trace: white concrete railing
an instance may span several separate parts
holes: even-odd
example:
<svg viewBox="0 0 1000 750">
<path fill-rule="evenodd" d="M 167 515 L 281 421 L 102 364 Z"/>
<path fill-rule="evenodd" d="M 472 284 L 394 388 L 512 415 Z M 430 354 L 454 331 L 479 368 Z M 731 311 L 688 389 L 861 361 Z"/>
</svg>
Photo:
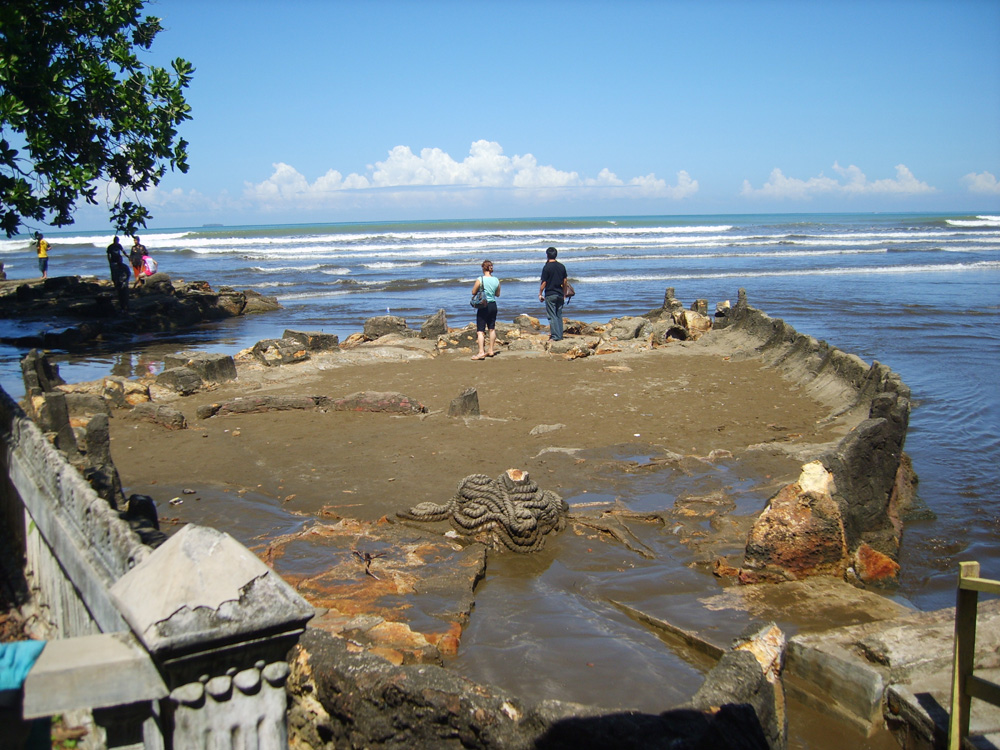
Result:
<svg viewBox="0 0 1000 750">
<path fill-rule="evenodd" d="M 0 532 L 24 563 L 25 574 L 54 634 L 25 681 L 22 709 L 26 720 L 76 709 L 91 709 L 108 747 L 186 748 L 231 747 L 286 748 L 284 681 L 289 671 L 285 658 L 313 613 L 312 607 L 262 562 L 226 533 L 189 525 L 155 550 L 146 547 L 106 501 L 100 498 L 9 396 L 0 389 Z"/>
</svg>

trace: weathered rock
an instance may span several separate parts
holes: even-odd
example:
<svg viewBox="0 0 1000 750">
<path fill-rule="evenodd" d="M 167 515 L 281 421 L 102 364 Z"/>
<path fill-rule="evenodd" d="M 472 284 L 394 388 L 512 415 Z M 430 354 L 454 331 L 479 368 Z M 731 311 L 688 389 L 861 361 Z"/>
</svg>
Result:
<svg viewBox="0 0 1000 750">
<path fill-rule="evenodd" d="M 747 542 L 744 563 L 740 576 L 741 582 L 794 580 L 811 575 L 831 575 L 843 578 L 848 562 L 848 552 L 840 509 L 832 495 L 834 490 L 833 475 L 817 460 L 804 465 L 798 481 L 787 485 L 774 496 L 754 524 Z"/>
<path fill-rule="evenodd" d="M 705 691 L 703 703 L 657 714 L 608 710 L 551 700 L 531 705 L 498 688 L 477 684 L 437 665 L 395 665 L 370 653 L 353 651 L 350 642 L 310 627 L 289 656 L 292 670 L 287 686 L 291 701 L 289 713 L 290 744 L 312 747 L 350 747 L 477 748 L 481 750 L 667 750 L 770 750 L 783 750 L 785 736 L 773 734 L 781 721 L 777 713 L 765 714 L 770 686 L 754 656 L 746 650 L 735 651 L 714 685 L 723 686 L 723 673 L 729 676 L 735 694 L 729 696 L 722 689 Z M 763 716 L 754 712 L 760 705 Z"/>
<path fill-rule="evenodd" d="M 704 311 L 683 310 L 674 312 L 674 319 L 677 324 L 682 326 L 687 332 L 687 340 L 696 340 L 704 334 L 712 329 L 712 320 L 707 315 L 707 310 Z"/>
<path fill-rule="evenodd" d="M 281 306 L 276 297 L 263 295 L 253 290 L 246 290 L 242 293 L 245 297 L 245 304 L 242 310 L 242 314 L 246 315 L 253 314 L 257 314 L 279 310 Z"/>
<path fill-rule="evenodd" d="M 367 349 L 386 352 L 391 348 L 412 352 L 416 352 L 432 356 L 436 354 L 439 348 L 435 340 L 420 338 L 419 332 L 408 329 L 401 333 L 391 333 L 372 341 L 363 341 L 360 346 Z"/>
<path fill-rule="evenodd" d="M 463 328 L 449 331 L 437 338 L 437 346 L 438 350 L 453 349 L 475 349 L 478 345 L 475 324 L 470 324 Z M 508 342 L 512 336 L 517 336 L 521 334 L 508 325 L 498 324 L 496 329 L 497 345 L 502 347 L 507 346 Z"/>
<path fill-rule="evenodd" d="M 523 313 L 516 316 L 513 320 L 514 325 L 524 331 L 533 332 L 537 332 L 541 330 L 542 326 L 538 318 Z"/>
<path fill-rule="evenodd" d="M 78 449 L 75 435 L 70 422 L 66 394 L 60 391 L 40 392 L 28 398 L 26 402 L 26 411 L 59 450 L 63 451 L 71 461 L 77 460 Z"/>
<path fill-rule="evenodd" d="M 155 379 L 156 385 L 176 392 L 182 395 L 189 395 L 198 391 L 204 386 L 204 382 L 199 374 L 194 370 L 187 367 L 171 367 L 158 374 Z"/>
<path fill-rule="evenodd" d="M 752 707 L 755 722 L 748 715 L 746 725 L 758 742 L 764 740 L 762 747 L 779 750 L 787 745 L 787 718 L 781 674 L 786 646 L 784 634 L 773 622 L 762 626 L 753 625 L 735 641 L 732 649 L 724 654 L 706 677 L 704 682 L 687 706 L 700 711 L 712 711 L 721 706 Z M 714 738 L 705 747 L 734 747 L 735 737 L 713 732 Z M 763 736 L 758 735 L 755 730 L 763 730 Z"/>
<path fill-rule="evenodd" d="M 168 405 L 149 402 L 138 403 L 127 415 L 131 419 L 155 423 L 172 430 L 187 429 L 186 417 L 180 411 Z"/>
<path fill-rule="evenodd" d="M 650 334 L 652 343 L 657 344 L 664 344 L 674 341 L 683 341 L 687 340 L 689 335 L 687 329 L 682 325 L 675 322 L 671 313 L 665 317 L 661 318 L 650 325 Z"/>
<path fill-rule="evenodd" d="M 690 309 L 702 316 L 708 316 L 708 299 L 696 299 L 692 304 Z"/>
<path fill-rule="evenodd" d="M 60 377 L 57 364 L 53 363 L 36 349 L 31 349 L 20 362 L 26 395 L 30 397 L 39 393 L 54 390 L 56 385 L 66 384 L 64 380 Z"/>
<path fill-rule="evenodd" d="M 151 496 L 138 494 L 131 494 L 125 502 L 125 510 L 119 514 L 139 536 L 143 543 L 153 548 L 158 547 L 167 540 L 167 536 L 160 529 L 156 504 Z"/>
<path fill-rule="evenodd" d="M 127 379 L 117 376 L 108 376 L 103 381 L 102 395 L 105 401 L 117 408 L 131 407 L 139 403 L 150 401 L 148 385 L 134 380 Z"/>
<path fill-rule="evenodd" d="M 78 419 L 88 419 L 92 416 L 98 414 L 110 415 L 109 405 L 102 396 L 86 393 L 68 392 L 66 396 L 66 403 L 71 423 Z"/>
<path fill-rule="evenodd" d="M 570 359 L 583 358 L 589 356 L 594 352 L 591 343 L 583 339 L 574 337 L 550 342 L 548 348 L 549 353 L 561 355 L 565 359 Z"/>
<path fill-rule="evenodd" d="M 598 333 L 598 329 L 591 325 L 582 321 L 577 320 L 564 317 L 563 325 L 564 335 L 592 336 Z"/>
<path fill-rule="evenodd" d="M 369 318 L 365 322 L 363 331 L 365 339 L 374 340 L 391 333 L 402 333 L 407 330 L 406 320 L 398 316 L 386 315 Z"/>
<path fill-rule="evenodd" d="M 439 309 L 436 313 L 425 320 L 420 329 L 420 336 L 423 338 L 435 338 L 448 332 L 447 316 L 444 309 Z"/>
<path fill-rule="evenodd" d="M 106 412 L 93 414 L 82 428 L 83 436 L 76 443 L 82 448 L 80 462 L 77 467 L 82 475 L 91 485 L 99 496 L 108 501 L 112 508 L 116 508 L 122 494 L 121 480 L 110 454 L 110 440 L 109 417 Z"/>
<path fill-rule="evenodd" d="M 289 330 L 285 330 L 282 336 L 283 339 L 291 340 L 299 342 L 303 347 L 311 351 L 337 351 L 339 348 L 339 337 L 334 334 L 329 334 L 322 332 L 310 332 Z"/>
<path fill-rule="evenodd" d="M 499 690 L 478 685 L 450 671 L 431 665 L 396 665 L 369 653 L 351 653 L 347 641 L 310 627 L 291 654 L 292 673 L 287 686 L 292 699 L 289 715 L 290 744 L 312 747 L 470 747 L 521 750 L 530 747 L 520 726 L 524 710 L 516 699 Z"/>
<path fill-rule="evenodd" d="M 215 293 L 206 282 L 174 283 L 166 273 L 159 273 L 147 278 L 142 287 L 130 290 L 129 315 L 122 315 L 117 307 L 111 281 L 73 276 L 54 277 L 15 284 L 7 282 L 0 286 L 0 317 L 76 320 L 73 325 L 60 329 L 46 329 L 31 335 L 22 335 L 4 340 L 24 347 L 84 348 L 98 336 L 105 341 L 130 340 L 138 333 L 178 330 L 208 321 L 237 316 L 263 309 L 279 309 L 280 305 L 272 297 L 267 305 L 248 306 L 246 297 L 256 300 L 263 299 L 253 291 L 244 293 L 229 289 Z"/>
<path fill-rule="evenodd" d="M 664 310 L 671 311 L 683 309 L 683 304 L 676 297 L 674 287 L 669 287 L 665 289 L 664 301 L 662 306 Z"/>
<path fill-rule="evenodd" d="M 341 349 L 352 349 L 366 342 L 366 339 L 363 333 L 358 332 L 350 335 L 340 346 Z"/>
<path fill-rule="evenodd" d="M 853 557 L 853 568 L 859 580 L 864 584 L 880 586 L 897 585 L 899 580 L 900 565 L 892 558 L 872 548 L 863 542 L 855 551 Z"/>
<path fill-rule="evenodd" d="M 410 414 L 427 413 L 427 408 L 418 401 L 400 393 L 392 392 L 380 392 L 367 391 L 354 393 L 342 398 L 332 400 L 333 410 L 343 411 L 387 412 L 391 413 Z"/>
<path fill-rule="evenodd" d="M 164 356 L 164 367 L 168 369 L 176 367 L 183 367 L 192 370 L 198 374 L 203 381 L 211 383 L 220 383 L 237 379 L 237 371 L 234 359 L 231 355 L 217 353 L 199 352 L 180 352 L 175 354 Z"/>
<path fill-rule="evenodd" d="M 222 287 L 219 291 L 214 300 L 214 306 L 219 310 L 230 316 L 235 317 L 243 314 L 247 307 L 247 298 L 245 294 L 237 291 L 229 287 Z"/>
<path fill-rule="evenodd" d="M 462 392 L 460 395 L 451 401 L 448 414 L 451 417 L 480 416 L 480 408 L 477 389 L 472 386 Z"/>
<path fill-rule="evenodd" d="M 626 317 L 615 318 L 609 321 L 604 332 L 604 337 L 613 340 L 627 340 L 645 337 L 648 333 L 649 321 L 643 317 L 624 316 Z"/>
<path fill-rule="evenodd" d="M 142 279 L 143 283 L 133 292 L 144 296 L 155 294 L 171 295 L 175 293 L 171 278 L 166 272 L 157 272 Z"/>
<path fill-rule="evenodd" d="M 537 425 L 530 430 L 529 435 L 534 436 L 538 436 L 560 430 L 565 428 L 566 424 L 558 423 L 556 424 L 549 424 Z"/>
<path fill-rule="evenodd" d="M 216 403 L 200 406 L 196 411 L 198 419 L 205 419 L 215 416 L 224 416 L 240 414 L 261 413 L 275 411 L 304 410 L 313 410 L 327 405 L 329 401 L 328 397 L 316 396 L 251 395 L 228 400 L 220 403 Z"/>
<path fill-rule="evenodd" d="M 259 361 L 269 366 L 276 366 L 309 360 L 310 356 L 309 351 L 298 341 L 283 338 L 281 339 L 267 339 L 257 342 L 251 349 L 251 354 Z"/>
<path fill-rule="evenodd" d="M 900 521 L 894 517 L 892 500 L 903 457 L 903 448 L 909 416 L 908 390 L 905 394 L 887 390 L 879 393 L 872 399 L 868 418 L 858 425 L 829 453 L 821 458 L 836 477 L 836 497 L 841 507 L 848 546 L 853 551 L 863 542 L 893 558 L 897 555 L 900 541 Z"/>
</svg>

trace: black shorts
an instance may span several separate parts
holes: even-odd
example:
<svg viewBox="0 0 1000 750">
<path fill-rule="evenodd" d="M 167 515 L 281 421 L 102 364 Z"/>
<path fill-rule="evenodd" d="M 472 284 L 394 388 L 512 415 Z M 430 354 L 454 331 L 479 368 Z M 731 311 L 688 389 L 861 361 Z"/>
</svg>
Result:
<svg viewBox="0 0 1000 750">
<path fill-rule="evenodd" d="M 477 331 L 482 332 L 495 329 L 498 312 L 496 301 L 490 301 L 486 307 L 477 309 Z"/>
</svg>

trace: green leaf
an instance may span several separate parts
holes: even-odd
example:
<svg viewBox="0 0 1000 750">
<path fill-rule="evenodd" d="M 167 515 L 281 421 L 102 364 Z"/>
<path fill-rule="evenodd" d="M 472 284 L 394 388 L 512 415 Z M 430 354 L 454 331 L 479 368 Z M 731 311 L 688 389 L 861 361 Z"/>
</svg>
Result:
<svg viewBox="0 0 1000 750">
<path fill-rule="evenodd" d="M 0 228 L 10 237 L 28 220 L 60 225 L 72 223 L 72 213 L 78 201 L 96 202 L 97 186 L 111 180 L 121 188 L 112 192 L 107 206 L 112 220 L 136 228 L 152 217 L 139 203 L 125 200 L 126 195 L 158 184 L 168 168 L 187 171 L 186 144 L 175 127 L 192 116 L 183 94 L 193 78 L 194 66 L 180 58 L 173 60 L 169 69 L 148 65 L 140 59 L 162 29 L 159 17 L 142 15 L 147 0 L 5 0 L 0 9 L 0 129 L 20 135 L 16 151 L 3 139 L 0 149 Z"/>
</svg>

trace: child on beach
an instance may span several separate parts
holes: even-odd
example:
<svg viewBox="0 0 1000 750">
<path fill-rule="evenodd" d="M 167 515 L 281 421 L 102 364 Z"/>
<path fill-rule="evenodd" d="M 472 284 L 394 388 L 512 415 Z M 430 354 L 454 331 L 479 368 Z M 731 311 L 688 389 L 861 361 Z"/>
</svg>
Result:
<svg viewBox="0 0 1000 750">
<path fill-rule="evenodd" d="M 143 259 L 147 252 L 145 246 L 141 244 L 139 236 L 134 236 L 134 242 L 129 255 L 129 261 L 133 269 L 134 281 L 133 287 L 140 286 L 143 282 L 142 276 L 143 266 Z"/>
<path fill-rule="evenodd" d="M 43 279 L 47 278 L 48 252 L 50 245 L 43 237 L 40 232 L 35 232 L 35 237 L 39 268 Z"/>
</svg>

